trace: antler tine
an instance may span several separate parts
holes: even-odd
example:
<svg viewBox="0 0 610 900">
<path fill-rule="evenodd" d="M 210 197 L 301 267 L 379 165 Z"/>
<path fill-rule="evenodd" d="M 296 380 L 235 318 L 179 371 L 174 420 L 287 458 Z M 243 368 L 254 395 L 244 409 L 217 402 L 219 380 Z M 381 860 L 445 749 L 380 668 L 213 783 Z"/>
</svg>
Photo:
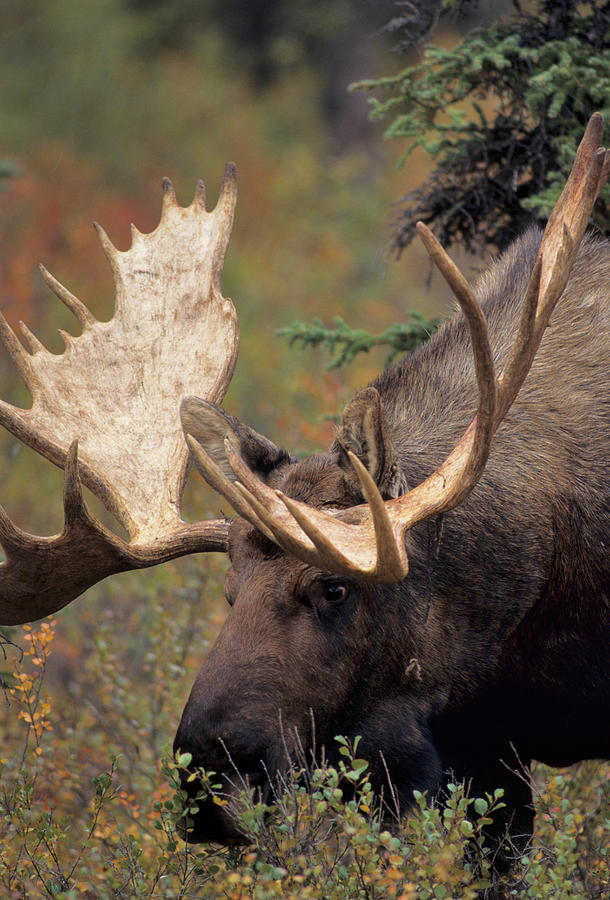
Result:
<svg viewBox="0 0 610 900">
<path fill-rule="evenodd" d="M 190 449 L 197 469 L 209 485 L 229 502 L 236 512 L 244 518 L 271 540 L 273 540 L 273 536 L 245 501 L 237 486 L 232 484 L 226 477 L 218 466 L 192 434 L 186 434 L 186 441 Z"/>
<path fill-rule="evenodd" d="M 237 171 L 234 163 L 226 163 L 218 201 L 216 208 L 212 214 L 217 217 L 220 223 L 218 241 L 213 262 L 216 274 L 213 284 L 214 289 L 220 294 L 220 282 L 222 270 L 222 265 L 231 233 L 237 199 Z M 199 207 L 198 196 L 195 202 Z"/>
<path fill-rule="evenodd" d="M 590 119 L 578 149 L 572 169 L 565 186 L 549 218 L 541 243 L 536 264 L 532 273 L 523 303 L 521 320 L 517 337 L 499 381 L 499 403 L 494 429 L 498 426 L 517 394 L 528 372 L 554 308 L 565 287 L 577 252 L 587 227 L 594 204 L 610 172 L 610 153 L 599 146 L 603 136 L 603 116 L 596 112 Z"/>
<path fill-rule="evenodd" d="M 206 190 L 204 182 L 200 178 L 196 184 L 195 198 L 195 202 L 196 202 L 205 209 L 206 207 Z"/>
<path fill-rule="evenodd" d="M 429 255 L 449 285 L 465 316 L 470 332 L 479 398 L 472 443 L 463 464 L 464 477 L 459 485 L 454 479 L 452 496 L 447 492 L 443 502 L 443 509 L 449 509 L 448 503 L 460 503 L 478 479 L 486 463 L 490 451 L 494 428 L 494 422 L 497 400 L 497 388 L 493 359 L 485 317 L 467 281 L 431 231 L 423 222 L 417 222 L 417 231 Z"/>
<path fill-rule="evenodd" d="M 112 268 L 116 293 L 115 312 L 110 322 L 98 322 L 83 304 L 42 267 L 42 278 L 82 324 L 82 335 L 64 335 L 67 351 L 59 355 L 48 353 L 26 328 L 23 335 L 32 353 L 27 351 L 0 315 L 0 337 L 34 398 L 32 409 L 21 409 L 0 401 L 0 422 L 18 438 L 65 470 L 65 530 L 51 539 L 28 535 L 1 516 L 0 537 L 8 557 L 0 566 L 0 622 L 17 623 L 58 610 L 93 583 L 117 571 L 153 565 L 187 553 L 227 549 L 228 524 L 225 519 L 186 524 L 180 517 L 180 504 L 190 458 L 180 422 L 179 397 L 194 394 L 218 403 L 224 395 L 237 360 L 238 328 L 234 307 L 220 292 L 221 273 L 230 234 L 236 195 L 236 167 L 228 166 L 217 208 L 208 213 L 203 202 L 204 189 L 199 182 L 191 206 L 179 207 L 171 183 L 166 183 L 160 223 L 153 233 L 141 234 L 134 228 L 131 249 L 120 252 L 98 225 L 98 235 Z M 80 497 L 80 478 L 129 532 L 128 542 L 117 537 L 89 514 Z M 77 465 L 75 438 L 79 441 Z"/>
<path fill-rule="evenodd" d="M 178 204 L 174 187 L 172 181 L 167 177 L 162 178 L 162 188 L 163 192 L 162 205 L 163 213 L 169 207 L 177 207 Z"/>
<path fill-rule="evenodd" d="M 30 391 L 37 380 L 31 354 L 25 349 L 11 328 L 1 311 L 0 313 L 0 339 L 23 381 Z"/>
<path fill-rule="evenodd" d="M 225 164 L 219 199 L 217 208 L 222 211 L 223 215 L 231 218 L 234 212 L 237 200 L 237 169 L 234 163 L 230 162 Z"/>
<path fill-rule="evenodd" d="M 23 339 L 30 354 L 33 355 L 38 352 L 42 352 L 46 349 L 40 341 L 30 330 L 24 322 L 20 320 L 19 322 L 19 326 Z"/>
<path fill-rule="evenodd" d="M 358 477 L 363 493 L 371 512 L 376 543 L 377 573 L 380 579 L 388 582 L 399 581 L 408 574 L 408 559 L 403 540 L 397 539 L 397 535 L 384 501 L 373 478 L 357 456 L 352 452 L 348 450 L 348 457 L 351 464 Z"/>
<path fill-rule="evenodd" d="M 42 264 L 39 264 L 39 270 L 43 279 L 47 285 L 53 292 L 66 306 L 73 314 L 83 329 L 96 323 L 96 318 L 82 301 L 61 284 Z"/>
<path fill-rule="evenodd" d="M 104 253 L 113 270 L 113 275 L 115 275 L 117 270 L 116 265 L 118 256 L 120 252 L 114 245 L 103 227 L 98 222 L 94 222 L 93 225 Z"/>
</svg>

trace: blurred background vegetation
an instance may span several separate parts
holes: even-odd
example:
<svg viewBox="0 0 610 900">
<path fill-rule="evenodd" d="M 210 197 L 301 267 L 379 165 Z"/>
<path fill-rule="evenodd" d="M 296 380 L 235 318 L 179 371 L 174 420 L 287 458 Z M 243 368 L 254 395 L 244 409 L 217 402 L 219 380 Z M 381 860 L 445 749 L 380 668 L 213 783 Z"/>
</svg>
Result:
<svg viewBox="0 0 610 900">
<path fill-rule="evenodd" d="M 377 0 L 315 0 L 299 4 L 283 0 L 158 0 L 0 0 L 0 306 L 12 325 L 21 319 L 53 350 L 61 351 L 57 327 L 75 332 L 75 323 L 43 284 L 36 267 L 40 261 L 101 318 L 111 317 L 113 296 L 110 272 L 90 224 L 97 219 L 120 249 L 128 246 L 130 221 L 146 232 L 158 224 L 161 177 L 171 176 L 182 204 L 190 202 L 197 177 L 204 178 L 213 204 L 227 159 L 237 162 L 240 184 L 237 216 L 223 277 L 223 293 L 235 301 L 242 333 L 239 363 L 225 402 L 226 409 L 294 452 L 311 452 L 327 445 L 333 431 L 328 419 L 386 363 L 387 348 L 373 349 L 348 368 L 327 370 L 328 356 L 322 349 L 297 350 L 273 334 L 299 317 L 329 322 L 336 316 L 378 335 L 413 309 L 428 319 L 449 312 L 447 297 L 418 245 L 409 246 L 398 259 L 392 253 L 392 203 L 424 183 L 432 165 L 423 147 L 415 151 L 401 170 L 396 167 L 406 145 L 382 140 L 383 125 L 369 121 L 367 96 L 347 89 L 355 80 L 398 76 L 406 59 L 393 52 L 401 22 L 414 4 Z M 0 793 L 5 815 L 2 897 L 105 896 L 100 886 L 117 880 L 108 897 L 174 896 L 152 872 L 160 853 L 153 808 L 168 789 L 159 759 L 170 742 L 197 668 L 224 615 L 222 592 L 223 559 L 209 556 L 109 579 L 58 615 L 49 649 L 24 656 L 7 642 L 0 668 L 6 683 L 0 726 L 4 773 Z M 3 433 L 0 437 L 0 501 L 24 529 L 48 535 L 61 529 L 61 473 Z M 499 0 L 485 4 L 459 3 L 461 17 L 442 19 L 434 41 L 450 49 L 473 24 L 496 19 L 513 5 Z M 103 782 L 91 783 L 119 753 L 109 813 L 97 829 L 95 851 L 87 843 L 97 796 L 108 801 Z M 4 355 L 0 359 L 0 396 L 14 402 L 29 403 Z M 214 501 L 194 482 L 187 491 L 186 508 L 190 516 L 204 516 Z M 4 635 L 26 651 L 33 646 L 30 632 L 9 628 Z M 438 4 L 417 4 L 435 25 Z M 19 683 L 14 673 L 30 662 L 30 674 Z M 587 796 L 600 796 L 588 777 Z M 35 681 L 44 668 L 44 689 Z"/>
</svg>

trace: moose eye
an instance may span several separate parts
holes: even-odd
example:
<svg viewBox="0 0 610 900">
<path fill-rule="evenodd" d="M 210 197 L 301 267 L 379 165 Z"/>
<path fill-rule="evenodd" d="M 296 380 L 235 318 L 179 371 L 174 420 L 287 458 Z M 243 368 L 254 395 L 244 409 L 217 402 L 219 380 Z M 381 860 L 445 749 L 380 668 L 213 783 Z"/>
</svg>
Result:
<svg viewBox="0 0 610 900">
<path fill-rule="evenodd" d="M 347 585 L 343 582 L 327 582 L 322 585 L 322 592 L 325 600 L 330 603 L 337 603 L 342 601 L 347 597 L 348 591 Z"/>
</svg>

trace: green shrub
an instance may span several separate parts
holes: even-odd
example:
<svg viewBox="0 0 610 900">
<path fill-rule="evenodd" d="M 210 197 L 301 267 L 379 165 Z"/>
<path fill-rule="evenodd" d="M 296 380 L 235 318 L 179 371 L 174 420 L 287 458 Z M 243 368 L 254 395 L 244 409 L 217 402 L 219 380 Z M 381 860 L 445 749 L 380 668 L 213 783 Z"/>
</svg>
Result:
<svg viewBox="0 0 610 900">
<path fill-rule="evenodd" d="M 177 827 L 195 811 L 197 798 L 186 807 L 179 776 L 192 761 L 187 753 L 174 760 L 167 750 L 156 755 L 157 728 L 169 729 L 162 712 L 174 696 L 185 667 L 177 655 L 185 651 L 172 642 L 196 609 L 199 591 L 192 586 L 174 625 L 168 621 L 169 594 L 160 582 L 156 601 L 148 610 L 150 635 L 136 651 L 140 665 L 151 660 L 149 705 L 131 695 L 125 667 L 111 647 L 117 636 L 115 613 L 109 613 L 90 638 L 88 671 L 80 674 L 86 683 L 92 673 L 100 680 L 97 696 L 91 696 L 96 730 L 87 703 L 71 717 L 59 712 L 45 693 L 45 678 L 56 630 L 54 621 L 23 629 L 23 653 L 8 644 L 4 649 L 12 660 L 12 676 L 7 687 L 0 780 L 0 893 L 7 900 L 38 898 L 117 900 L 124 898 L 211 898 L 269 900 L 273 897 L 380 900 L 387 897 L 415 899 L 497 897 L 601 898 L 610 885 L 606 851 L 608 832 L 608 769 L 588 763 L 559 774 L 538 766 L 535 773 L 537 828 L 534 844 L 509 876 L 500 876 L 493 870 L 493 849 L 487 846 L 483 831 L 502 804 L 502 791 L 483 798 L 469 798 L 462 785 L 450 784 L 443 795 L 432 799 L 416 792 L 413 812 L 401 819 L 394 815 L 392 797 L 378 798 L 372 793 L 367 761 L 357 756 L 358 747 L 339 737 L 339 763 L 298 764 L 277 782 L 268 803 L 245 791 L 230 801 L 223 795 L 212 771 L 204 774 L 200 798 L 211 795 L 220 804 L 229 802 L 247 842 L 241 847 L 184 844 Z M 190 577 L 173 575 L 187 595 Z"/>
</svg>

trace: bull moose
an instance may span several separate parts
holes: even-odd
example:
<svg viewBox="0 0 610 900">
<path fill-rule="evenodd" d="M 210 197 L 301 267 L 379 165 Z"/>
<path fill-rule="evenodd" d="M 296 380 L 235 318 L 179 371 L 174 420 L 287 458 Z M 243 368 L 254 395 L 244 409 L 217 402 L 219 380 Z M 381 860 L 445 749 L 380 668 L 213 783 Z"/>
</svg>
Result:
<svg viewBox="0 0 610 900">
<path fill-rule="evenodd" d="M 510 771 L 515 759 L 562 765 L 610 754 L 610 601 L 608 455 L 610 444 L 610 243 L 584 232 L 610 166 L 610 155 L 600 148 L 603 118 L 597 113 L 589 122 L 569 179 L 542 235 L 535 228 L 521 236 L 472 289 L 424 225 L 418 230 L 463 311 L 424 345 L 389 369 L 347 403 L 329 451 L 300 461 L 220 408 L 235 365 L 239 330 L 232 302 L 222 297 L 219 284 L 236 201 L 236 170 L 228 165 L 216 209 L 207 212 L 202 182 L 189 208 L 178 206 L 170 181 L 165 181 L 161 224 L 149 235 L 133 230 L 131 249 L 120 253 L 97 228 L 117 286 L 114 317 L 104 323 L 43 268 L 43 278 L 75 315 L 83 330 L 78 338 L 64 333 L 65 353 L 50 354 L 24 325 L 22 342 L 0 318 L 0 337 L 34 398 L 31 410 L 0 402 L 0 420 L 13 434 L 64 469 L 65 529 L 54 537 L 29 536 L 0 511 L 0 538 L 7 558 L 0 568 L 0 620 L 6 624 L 30 621 L 60 609 L 101 578 L 201 550 L 226 552 L 231 563 L 224 582 L 229 614 L 194 684 L 174 744 L 192 755 L 193 765 L 215 770 L 230 796 L 235 766 L 249 785 L 265 793 L 273 776 L 289 765 L 296 742 L 307 749 L 314 740 L 331 755 L 334 735 L 358 736 L 378 785 L 390 778 L 402 809 L 408 807 L 414 789 L 434 791 L 449 770 L 478 793 L 504 786 L 507 804 L 497 828 L 517 839 L 531 835 L 533 816 L 529 786 Z M 191 462 L 235 510 L 236 517 L 186 523 L 179 514 L 182 491 Z M 188 834 L 190 840 L 233 841 L 241 837 L 230 806 L 202 803 Z M 107 528 L 84 505 L 81 481 L 96 494 L 127 532 L 125 539 Z"/>
</svg>

